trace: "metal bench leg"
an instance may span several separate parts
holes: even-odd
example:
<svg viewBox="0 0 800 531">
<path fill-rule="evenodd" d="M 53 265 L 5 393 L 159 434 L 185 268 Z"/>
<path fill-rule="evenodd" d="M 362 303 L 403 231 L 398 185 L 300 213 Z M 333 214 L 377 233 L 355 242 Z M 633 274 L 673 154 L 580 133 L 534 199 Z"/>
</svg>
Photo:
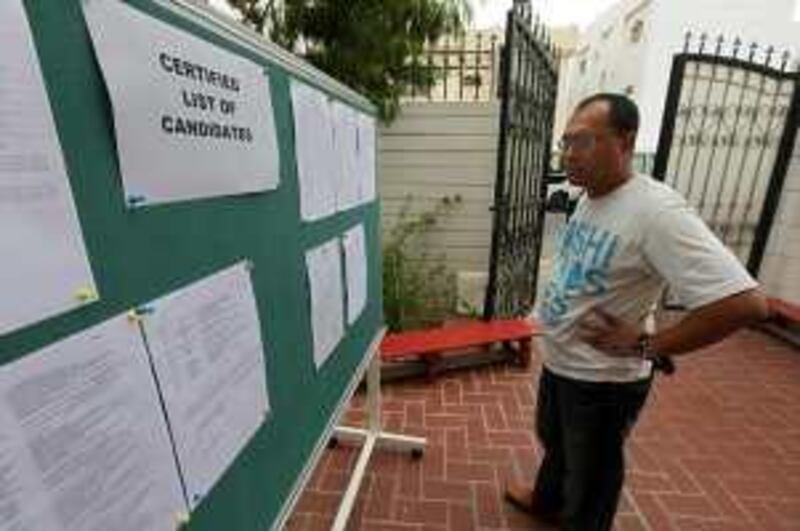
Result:
<svg viewBox="0 0 800 531">
<path fill-rule="evenodd" d="M 444 369 L 444 361 L 441 353 L 435 353 L 433 354 L 428 354 L 422 358 L 425 364 L 426 370 L 426 376 L 429 382 L 432 382 Z"/>
</svg>

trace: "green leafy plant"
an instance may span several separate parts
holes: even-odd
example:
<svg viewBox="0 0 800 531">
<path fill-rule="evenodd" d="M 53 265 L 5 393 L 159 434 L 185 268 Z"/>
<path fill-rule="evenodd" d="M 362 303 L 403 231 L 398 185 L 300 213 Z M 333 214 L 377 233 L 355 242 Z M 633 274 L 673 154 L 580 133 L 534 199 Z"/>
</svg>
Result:
<svg viewBox="0 0 800 531">
<path fill-rule="evenodd" d="M 477 319 L 481 318 L 483 314 L 482 309 L 477 307 L 469 301 L 463 298 L 459 297 L 458 300 L 458 312 L 459 316 L 468 318 L 473 319 Z"/>
<path fill-rule="evenodd" d="M 384 313 L 388 328 L 393 331 L 421 328 L 439 325 L 455 312 L 457 300 L 456 294 L 455 275 L 447 266 L 445 256 L 441 253 L 432 253 L 427 238 L 443 219 L 451 213 L 461 202 L 460 196 L 442 198 L 432 209 L 412 214 L 413 197 L 409 195 L 405 198 L 396 222 L 385 237 L 383 249 L 383 285 Z"/>
<path fill-rule="evenodd" d="M 412 67 L 412 58 L 420 55 L 426 47 L 447 34 L 460 34 L 471 16 L 470 4 L 465 0 L 227 0 L 228 4 L 239 13 L 243 22 L 284 48 L 302 55 L 313 64 L 330 75 L 369 97 L 377 105 L 383 121 L 391 121 L 398 111 L 399 99 L 412 86 L 422 89 L 432 84 L 434 74 L 426 70 Z"/>
</svg>

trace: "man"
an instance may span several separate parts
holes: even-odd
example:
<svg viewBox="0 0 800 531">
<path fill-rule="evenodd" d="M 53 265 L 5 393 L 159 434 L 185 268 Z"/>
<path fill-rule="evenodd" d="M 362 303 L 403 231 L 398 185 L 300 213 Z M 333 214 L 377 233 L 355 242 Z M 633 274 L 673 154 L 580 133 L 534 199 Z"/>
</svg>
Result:
<svg viewBox="0 0 800 531">
<path fill-rule="evenodd" d="M 653 361 L 681 355 L 716 342 L 738 329 L 767 317 L 767 305 L 754 280 L 677 193 L 649 176 L 633 174 L 631 164 L 640 117 L 634 102 L 618 94 L 598 94 L 579 103 L 560 142 L 569 182 L 585 191 L 561 237 L 554 273 L 534 314 L 544 329 L 542 344 L 544 365 L 539 385 L 536 428 L 545 453 L 534 487 L 510 483 L 506 499 L 542 520 L 556 522 L 569 531 L 610 530 L 624 479 L 623 444 L 649 393 Z M 652 334 L 644 326 L 666 285 L 689 310 L 679 323 Z"/>
</svg>

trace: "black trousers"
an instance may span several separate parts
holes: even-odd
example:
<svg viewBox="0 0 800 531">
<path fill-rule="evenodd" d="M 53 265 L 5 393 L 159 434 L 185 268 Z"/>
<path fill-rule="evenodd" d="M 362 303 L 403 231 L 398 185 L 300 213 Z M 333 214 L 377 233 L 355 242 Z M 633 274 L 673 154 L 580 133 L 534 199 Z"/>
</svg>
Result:
<svg viewBox="0 0 800 531">
<path fill-rule="evenodd" d="M 560 514 L 563 529 L 570 531 L 611 530 L 624 478 L 624 442 L 635 422 L 649 392 L 651 379 L 628 383 L 593 383 L 564 378 L 544 369 L 540 379 L 537 408 L 536 431 L 545 451 L 545 455 L 536 479 L 534 494 L 537 505 L 544 511 Z"/>
</svg>

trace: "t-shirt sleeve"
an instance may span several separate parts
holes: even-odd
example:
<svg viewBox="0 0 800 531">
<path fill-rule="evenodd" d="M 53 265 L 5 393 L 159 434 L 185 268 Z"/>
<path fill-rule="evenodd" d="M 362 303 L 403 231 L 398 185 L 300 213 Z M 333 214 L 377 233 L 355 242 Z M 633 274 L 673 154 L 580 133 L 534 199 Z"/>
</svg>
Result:
<svg viewBox="0 0 800 531">
<path fill-rule="evenodd" d="M 646 259 L 654 269 L 665 281 L 680 303 L 691 310 L 717 301 L 729 296 L 755 288 L 759 285 L 750 275 L 738 259 L 713 233 L 693 209 L 683 202 L 675 202 L 660 209 L 651 219 L 643 234 L 643 251 Z"/>
</svg>

